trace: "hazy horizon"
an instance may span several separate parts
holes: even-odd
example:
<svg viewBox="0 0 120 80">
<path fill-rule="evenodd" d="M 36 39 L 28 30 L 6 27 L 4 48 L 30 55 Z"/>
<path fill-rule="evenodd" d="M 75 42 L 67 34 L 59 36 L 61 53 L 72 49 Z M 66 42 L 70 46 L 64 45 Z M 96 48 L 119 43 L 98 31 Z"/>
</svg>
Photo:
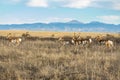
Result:
<svg viewBox="0 0 120 80">
<path fill-rule="evenodd" d="M 28 24 L 32 24 L 41 23 L 45 24 L 58 23 L 68 23 L 73 21 L 75 20 L 71 20 L 69 21 L 58 21 L 46 22 L 39 22 L 35 21 L 37 22 L 32 22 L 20 23 L 11 23 L 7 24 L 9 23 L 4 24 L 0 24 L 1 25 L 15 25 Z M 83 22 L 76 20 L 77 21 L 80 23 L 84 24 L 95 23 L 93 22 L 98 23 L 96 22 L 100 23 L 107 24 L 120 25 L 120 23 L 116 24 L 112 23 L 108 23 L 97 21 L 84 22 Z"/>
</svg>

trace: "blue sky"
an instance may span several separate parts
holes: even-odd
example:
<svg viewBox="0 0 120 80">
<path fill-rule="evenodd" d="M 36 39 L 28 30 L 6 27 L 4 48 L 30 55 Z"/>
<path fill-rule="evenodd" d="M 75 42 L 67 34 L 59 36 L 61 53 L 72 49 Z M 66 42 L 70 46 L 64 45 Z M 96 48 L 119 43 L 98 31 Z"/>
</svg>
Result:
<svg viewBox="0 0 120 80">
<path fill-rule="evenodd" d="M 0 24 L 15 24 L 28 23 L 43 22 L 47 23 L 52 22 L 66 22 L 72 20 L 77 20 L 81 22 L 87 23 L 93 21 L 98 21 L 108 23 L 116 24 L 120 24 L 120 0 L 0 0 Z"/>
</svg>

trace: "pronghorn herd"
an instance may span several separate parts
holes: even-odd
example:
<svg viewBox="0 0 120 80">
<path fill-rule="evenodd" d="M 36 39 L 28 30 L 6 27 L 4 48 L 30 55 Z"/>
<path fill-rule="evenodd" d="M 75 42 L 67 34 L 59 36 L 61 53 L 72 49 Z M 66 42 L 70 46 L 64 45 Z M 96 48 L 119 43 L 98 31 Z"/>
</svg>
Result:
<svg viewBox="0 0 120 80">
<path fill-rule="evenodd" d="M 87 45 L 93 45 L 91 44 L 95 43 L 99 45 L 104 45 L 109 48 L 114 47 L 114 41 L 110 39 L 108 39 L 104 37 L 104 38 L 100 36 L 97 36 L 93 38 L 94 37 L 88 36 L 83 38 L 80 34 L 77 34 L 77 36 L 75 32 L 73 36 L 65 36 L 57 38 L 51 38 L 53 37 L 49 38 L 51 37 L 46 38 L 32 37 L 30 36 L 29 32 L 25 32 L 27 33 L 24 33 L 19 37 L 12 36 L 14 35 L 11 33 L 7 34 L 7 35 L 6 39 L 11 43 L 17 45 L 18 45 L 25 40 L 31 40 L 29 39 L 33 40 L 37 39 L 38 40 L 43 40 L 41 41 L 45 40 L 49 40 L 54 41 L 58 40 L 58 42 L 62 43 L 64 45 L 84 45 L 82 46 Z"/>
<path fill-rule="evenodd" d="M 91 44 L 92 42 L 92 38 L 91 37 L 83 38 L 79 36 L 81 35 L 76 36 L 74 32 L 74 36 L 72 37 L 67 36 L 61 37 L 60 36 L 59 41 L 62 41 L 67 43 L 68 44 L 78 45 L 83 44 L 83 45 L 87 44 Z"/>
<path fill-rule="evenodd" d="M 80 37 L 80 35 L 76 35 L 75 32 L 73 37 L 68 37 L 70 38 L 63 36 L 65 37 L 61 37 L 60 36 L 59 41 L 65 42 L 63 43 L 64 45 L 67 44 L 80 45 L 91 45 L 93 43 L 97 42 L 97 44 L 102 44 L 109 48 L 114 46 L 114 42 L 113 41 L 109 39 L 105 39 L 99 36 L 98 36 L 94 38 L 93 38 L 90 36 L 89 36 L 85 38 Z"/>
</svg>

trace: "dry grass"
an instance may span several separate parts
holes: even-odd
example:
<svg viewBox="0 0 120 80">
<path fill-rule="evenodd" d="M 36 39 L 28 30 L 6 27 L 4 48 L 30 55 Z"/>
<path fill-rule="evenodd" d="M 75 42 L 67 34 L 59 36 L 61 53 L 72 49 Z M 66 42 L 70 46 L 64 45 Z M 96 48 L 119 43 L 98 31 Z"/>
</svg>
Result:
<svg viewBox="0 0 120 80">
<path fill-rule="evenodd" d="M 30 32 L 28 33 L 32 36 L 45 37 L 50 37 L 54 35 L 54 37 L 68 36 L 73 36 L 74 34 L 74 32 L 51 32 L 47 31 L 49 32 L 45 31 L 33 31 L 19 30 L 0 30 L 0 34 L 1 36 L 5 36 L 9 33 L 11 33 L 15 36 L 21 36 L 23 33 L 28 32 Z M 76 32 L 77 35 L 80 33 L 80 36 L 84 37 L 88 36 L 95 37 L 99 35 L 100 36 L 105 36 L 107 34 L 113 35 L 113 36 L 117 37 L 120 35 L 116 33 L 103 33 L 97 32 L 99 33 L 92 32 Z"/>
<path fill-rule="evenodd" d="M 11 44 L 6 41 L 1 40 L 0 43 L 0 80 L 120 80 L 120 48 L 119 44 L 114 47 L 115 48 L 108 49 L 103 45 L 95 45 L 87 46 L 89 45 L 84 46 L 80 45 L 77 46 L 73 45 L 68 45 L 62 46 L 59 42 L 47 41 L 27 41 L 21 42 L 23 43 L 18 46 L 15 46 Z"/>
</svg>

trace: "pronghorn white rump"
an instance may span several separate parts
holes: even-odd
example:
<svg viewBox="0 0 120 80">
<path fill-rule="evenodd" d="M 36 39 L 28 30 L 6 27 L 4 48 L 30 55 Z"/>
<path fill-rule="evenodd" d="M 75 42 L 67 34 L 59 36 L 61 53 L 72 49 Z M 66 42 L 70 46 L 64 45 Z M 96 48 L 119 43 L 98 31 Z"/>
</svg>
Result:
<svg viewBox="0 0 120 80">
<path fill-rule="evenodd" d="M 110 48 L 111 47 L 115 46 L 114 45 L 113 41 L 109 40 L 105 42 L 106 47 Z"/>
</svg>

